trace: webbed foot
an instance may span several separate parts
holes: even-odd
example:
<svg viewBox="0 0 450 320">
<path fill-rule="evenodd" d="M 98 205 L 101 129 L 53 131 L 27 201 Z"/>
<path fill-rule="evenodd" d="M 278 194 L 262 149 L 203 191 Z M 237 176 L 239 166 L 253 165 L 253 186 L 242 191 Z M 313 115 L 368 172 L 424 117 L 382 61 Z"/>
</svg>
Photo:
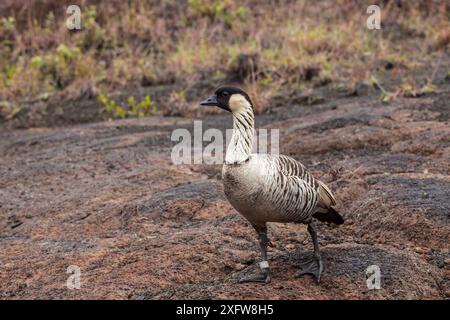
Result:
<svg viewBox="0 0 450 320">
<path fill-rule="evenodd" d="M 240 279 L 239 278 L 239 283 L 245 283 L 252 282 L 263 283 L 265 284 L 270 283 L 271 279 L 270 272 L 269 274 L 269 270 L 266 271 L 268 272 L 261 272 L 257 274 L 246 276 L 245 276 Z"/>
<path fill-rule="evenodd" d="M 296 277 L 300 277 L 306 274 L 309 274 L 313 276 L 318 284 L 319 283 L 321 278 L 321 274 L 323 270 L 323 266 L 321 258 L 316 256 L 313 256 L 312 258 L 300 264 L 301 269 L 302 269 L 296 276 Z"/>
</svg>

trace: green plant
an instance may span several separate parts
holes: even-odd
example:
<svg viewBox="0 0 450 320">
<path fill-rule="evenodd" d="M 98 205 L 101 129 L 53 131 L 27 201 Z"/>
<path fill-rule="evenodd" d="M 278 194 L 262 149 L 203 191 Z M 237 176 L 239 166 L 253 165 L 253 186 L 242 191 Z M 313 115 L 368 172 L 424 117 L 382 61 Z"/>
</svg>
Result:
<svg viewBox="0 0 450 320">
<path fill-rule="evenodd" d="M 15 29 L 15 24 L 16 22 L 14 17 L 1 17 L 0 20 L 0 31 L 4 30 L 7 31 L 14 31 Z"/>
<path fill-rule="evenodd" d="M 130 96 L 128 99 L 128 102 L 130 109 L 128 112 L 129 115 L 140 117 L 150 113 L 150 114 L 154 114 L 156 113 L 156 109 L 154 105 L 152 105 L 151 101 L 150 96 L 147 95 L 144 100 L 143 100 L 136 104 L 134 96 Z"/>
<path fill-rule="evenodd" d="M 13 118 L 20 110 L 20 108 L 18 106 L 7 101 L 1 101 L 0 99 L 0 121 L 5 120 L 7 120 Z"/>
<path fill-rule="evenodd" d="M 156 114 L 158 109 L 152 104 L 150 96 L 147 95 L 144 99 L 137 104 L 134 96 L 130 96 L 127 100 L 128 104 L 128 108 L 124 108 L 117 104 L 114 100 L 110 99 L 107 95 L 102 94 L 97 96 L 97 100 L 102 103 L 106 111 L 112 113 L 116 117 L 123 118 L 131 116 L 140 117 L 144 116 L 148 114 Z"/>
<path fill-rule="evenodd" d="M 116 116 L 120 118 L 124 118 L 127 114 L 126 111 L 113 100 L 109 99 L 107 95 L 102 94 L 98 96 L 97 95 L 97 100 L 102 103 L 104 107 L 107 112 L 112 113 Z"/>
<path fill-rule="evenodd" d="M 247 12 L 246 8 L 243 6 L 234 7 L 230 1 L 216 0 L 188 0 L 188 5 L 191 10 L 195 16 L 207 17 L 213 21 L 218 20 L 222 20 L 228 27 L 232 26 L 235 21 L 240 20 L 244 20 L 246 16 Z"/>
<path fill-rule="evenodd" d="M 399 97 L 407 97 L 414 98 L 422 96 L 428 94 L 436 92 L 436 86 L 433 84 L 432 79 L 427 79 L 427 82 L 423 86 L 419 86 L 413 82 L 404 82 L 397 87 L 394 91 L 389 91 L 384 88 L 379 82 L 373 74 L 370 78 L 371 85 L 377 88 L 381 91 L 380 98 L 383 102 L 388 102 L 395 99 Z"/>
<path fill-rule="evenodd" d="M 43 56 L 37 55 L 30 59 L 30 66 L 36 70 L 41 81 L 47 81 L 57 88 L 64 88 L 74 81 L 77 77 L 77 66 L 85 63 L 85 58 L 81 55 L 81 51 L 76 47 L 69 47 L 61 43 L 54 51 Z"/>
<path fill-rule="evenodd" d="M 11 80 L 14 76 L 16 71 L 16 68 L 13 66 L 6 66 L 5 69 L 4 76 L 2 77 L 4 84 L 4 85 L 8 86 Z"/>
</svg>

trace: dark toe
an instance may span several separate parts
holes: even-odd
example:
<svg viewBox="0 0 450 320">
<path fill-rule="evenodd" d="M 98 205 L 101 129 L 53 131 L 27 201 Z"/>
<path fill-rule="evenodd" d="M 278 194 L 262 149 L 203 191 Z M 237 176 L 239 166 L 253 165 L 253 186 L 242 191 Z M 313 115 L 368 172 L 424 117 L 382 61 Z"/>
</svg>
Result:
<svg viewBox="0 0 450 320">
<path fill-rule="evenodd" d="M 302 269 L 296 276 L 296 277 L 300 277 L 306 274 L 308 274 L 312 275 L 315 279 L 317 283 L 319 283 L 321 278 L 321 274 L 323 270 L 323 267 L 321 259 L 318 259 L 314 258 L 300 264 L 301 269 Z"/>
<path fill-rule="evenodd" d="M 271 278 L 269 274 L 270 273 L 259 273 L 259 274 L 242 277 L 239 281 L 239 283 L 257 282 L 258 283 L 266 283 L 266 284 L 270 282 Z"/>
</svg>

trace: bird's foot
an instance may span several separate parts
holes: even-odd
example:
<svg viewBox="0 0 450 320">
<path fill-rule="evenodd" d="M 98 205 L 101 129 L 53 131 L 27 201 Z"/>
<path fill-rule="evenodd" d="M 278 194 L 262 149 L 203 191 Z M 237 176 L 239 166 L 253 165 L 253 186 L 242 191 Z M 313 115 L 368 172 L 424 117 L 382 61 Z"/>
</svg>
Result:
<svg viewBox="0 0 450 320">
<path fill-rule="evenodd" d="M 302 270 L 296 275 L 296 277 L 300 277 L 306 274 L 309 274 L 313 276 L 318 284 L 319 283 L 321 278 L 321 274 L 323 270 L 323 266 L 321 258 L 316 256 L 311 257 L 313 258 L 307 260 L 299 265 Z"/>
<path fill-rule="evenodd" d="M 267 269 L 267 272 L 263 272 L 253 275 L 245 276 L 240 279 L 239 278 L 239 283 L 243 283 L 254 282 L 267 284 L 268 283 L 271 281 L 271 277 L 269 272 Z"/>
<path fill-rule="evenodd" d="M 242 277 L 239 281 L 239 283 L 254 282 L 263 283 L 268 284 L 271 280 L 271 279 L 268 262 L 263 260 L 260 264 L 261 272 L 258 274 L 246 276 Z"/>
</svg>

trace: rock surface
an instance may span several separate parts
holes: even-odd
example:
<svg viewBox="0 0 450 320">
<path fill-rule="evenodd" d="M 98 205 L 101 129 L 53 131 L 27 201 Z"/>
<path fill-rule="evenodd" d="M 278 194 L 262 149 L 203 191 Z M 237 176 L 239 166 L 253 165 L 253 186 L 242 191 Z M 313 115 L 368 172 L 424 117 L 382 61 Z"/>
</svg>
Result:
<svg viewBox="0 0 450 320">
<path fill-rule="evenodd" d="M 311 244 L 304 225 L 270 224 L 269 232 L 273 245 L 268 254 L 274 277 L 269 285 L 237 284 L 238 277 L 257 269 L 258 247 L 254 232 L 248 224 L 225 200 L 220 180 L 220 165 L 172 165 L 170 132 L 177 127 L 192 130 L 192 119 L 156 117 L 121 120 L 57 128 L 0 131 L 0 298 L 105 299 L 179 299 L 183 298 L 286 299 L 445 299 L 449 292 L 450 194 L 450 87 L 448 83 L 439 87 L 440 92 L 415 99 L 404 98 L 385 104 L 372 97 L 350 97 L 311 106 L 291 105 L 257 117 L 257 126 L 280 129 L 281 151 L 303 162 L 315 175 L 329 185 L 338 199 L 338 209 L 348 221 L 340 227 L 318 224 L 319 240 L 323 253 L 325 268 L 321 284 L 317 286 L 311 277 L 295 278 L 297 262 L 311 253 Z M 205 116 L 203 127 L 224 129 L 231 126 L 229 114 Z M 380 290 L 368 290 L 366 269 L 372 265 L 379 266 L 382 278 Z M 69 290 L 66 286 L 69 265 L 79 266 L 81 271 L 81 289 Z"/>
</svg>

